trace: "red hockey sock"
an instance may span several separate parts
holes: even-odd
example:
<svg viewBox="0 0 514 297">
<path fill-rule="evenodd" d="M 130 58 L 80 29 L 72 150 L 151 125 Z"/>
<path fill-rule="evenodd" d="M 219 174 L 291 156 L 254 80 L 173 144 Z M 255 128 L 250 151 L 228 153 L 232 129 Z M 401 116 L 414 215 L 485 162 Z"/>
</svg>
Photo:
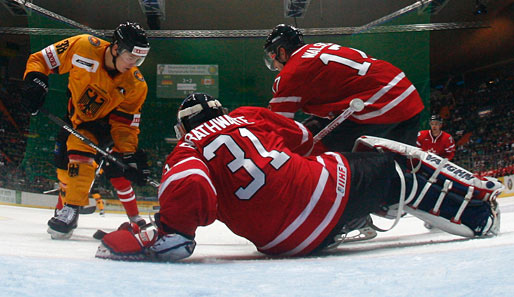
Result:
<svg viewBox="0 0 514 297">
<path fill-rule="evenodd" d="M 123 177 L 119 177 L 115 178 L 110 178 L 111 183 L 116 190 L 117 191 L 117 195 L 120 201 L 126 210 L 127 216 L 131 217 L 139 214 L 135 193 L 131 185 L 130 181 Z"/>
</svg>

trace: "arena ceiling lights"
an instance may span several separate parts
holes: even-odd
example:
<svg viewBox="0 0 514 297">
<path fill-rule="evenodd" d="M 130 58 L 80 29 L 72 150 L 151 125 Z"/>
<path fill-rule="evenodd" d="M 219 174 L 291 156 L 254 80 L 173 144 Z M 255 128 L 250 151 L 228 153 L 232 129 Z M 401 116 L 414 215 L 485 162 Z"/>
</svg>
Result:
<svg viewBox="0 0 514 297">
<path fill-rule="evenodd" d="M 146 16 L 148 25 L 151 30 L 160 30 L 160 20 L 165 20 L 165 0 L 138 0 L 139 3 L 143 12 Z"/>
<path fill-rule="evenodd" d="M 303 17 L 310 3 L 310 0 L 284 0 L 284 17 Z"/>
<path fill-rule="evenodd" d="M 0 1 L 10 13 L 14 16 L 25 16 L 30 15 L 24 5 L 21 4 L 10 0 L 0 0 Z M 32 0 L 31 0 L 28 2 L 32 2 Z"/>
</svg>

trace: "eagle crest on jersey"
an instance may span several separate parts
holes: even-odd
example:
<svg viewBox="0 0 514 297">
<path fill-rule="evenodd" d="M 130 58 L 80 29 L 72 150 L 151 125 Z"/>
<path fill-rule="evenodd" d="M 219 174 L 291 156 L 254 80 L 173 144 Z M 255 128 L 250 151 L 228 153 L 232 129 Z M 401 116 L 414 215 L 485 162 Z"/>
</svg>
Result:
<svg viewBox="0 0 514 297">
<path fill-rule="evenodd" d="M 94 117 L 95 115 L 105 102 L 106 100 L 98 95 L 98 92 L 92 88 L 88 87 L 81 98 L 79 99 L 78 106 L 81 112 L 85 115 L 89 117 Z"/>
</svg>

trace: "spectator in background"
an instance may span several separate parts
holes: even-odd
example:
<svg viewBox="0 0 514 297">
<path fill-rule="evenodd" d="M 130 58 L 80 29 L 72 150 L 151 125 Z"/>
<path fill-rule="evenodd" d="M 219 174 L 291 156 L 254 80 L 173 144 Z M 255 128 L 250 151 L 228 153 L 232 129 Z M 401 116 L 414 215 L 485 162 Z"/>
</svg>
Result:
<svg viewBox="0 0 514 297">
<path fill-rule="evenodd" d="M 430 130 L 423 130 L 419 132 L 416 143 L 418 147 L 425 151 L 431 152 L 449 160 L 452 160 L 455 154 L 455 143 L 451 135 L 443 131 L 442 132 L 443 121 L 439 115 L 432 115 L 429 122 L 430 126 Z"/>
</svg>

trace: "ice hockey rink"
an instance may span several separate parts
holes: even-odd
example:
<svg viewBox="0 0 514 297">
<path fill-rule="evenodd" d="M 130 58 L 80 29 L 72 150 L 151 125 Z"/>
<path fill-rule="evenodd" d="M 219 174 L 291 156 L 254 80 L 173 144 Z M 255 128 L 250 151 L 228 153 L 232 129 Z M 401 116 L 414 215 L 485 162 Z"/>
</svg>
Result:
<svg viewBox="0 0 514 297">
<path fill-rule="evenodd" d="M 197 233 L 197 247 L 192 257 L 180 263 L 163 263 L 119 262 L 94 258 L 99 241 L 91 237 L 97 229 L 112 231 L 125 220 L 125 215 L 114 213 L 81 215 L 78 227 L 70 240 L 62 241 L 51 240 L 46 231 L 46 222 L 53 215 L 53 210 L 5 205 L 0 205 L 0 296 L 238 296 L 512 296 L 514 285 L 512 274 L 514 262 L 514 197 L 499 199 L 502 216 L 501 234 L 495 238 L 477 239 L 465 239 L 435 230 L 424 229 L 422 221 L 408 215 L 404 217 L 394 229 L 366 242 L 345 243 L 334 252 L 307 258 L 273 259 L 258 253 L 253 245 L 243 238 L 233 235 L 222 223 L 200 228 Z M 390 226 L 393 221 L 379 220 L 375 223 L 381 227 Z"/>
</svg>

